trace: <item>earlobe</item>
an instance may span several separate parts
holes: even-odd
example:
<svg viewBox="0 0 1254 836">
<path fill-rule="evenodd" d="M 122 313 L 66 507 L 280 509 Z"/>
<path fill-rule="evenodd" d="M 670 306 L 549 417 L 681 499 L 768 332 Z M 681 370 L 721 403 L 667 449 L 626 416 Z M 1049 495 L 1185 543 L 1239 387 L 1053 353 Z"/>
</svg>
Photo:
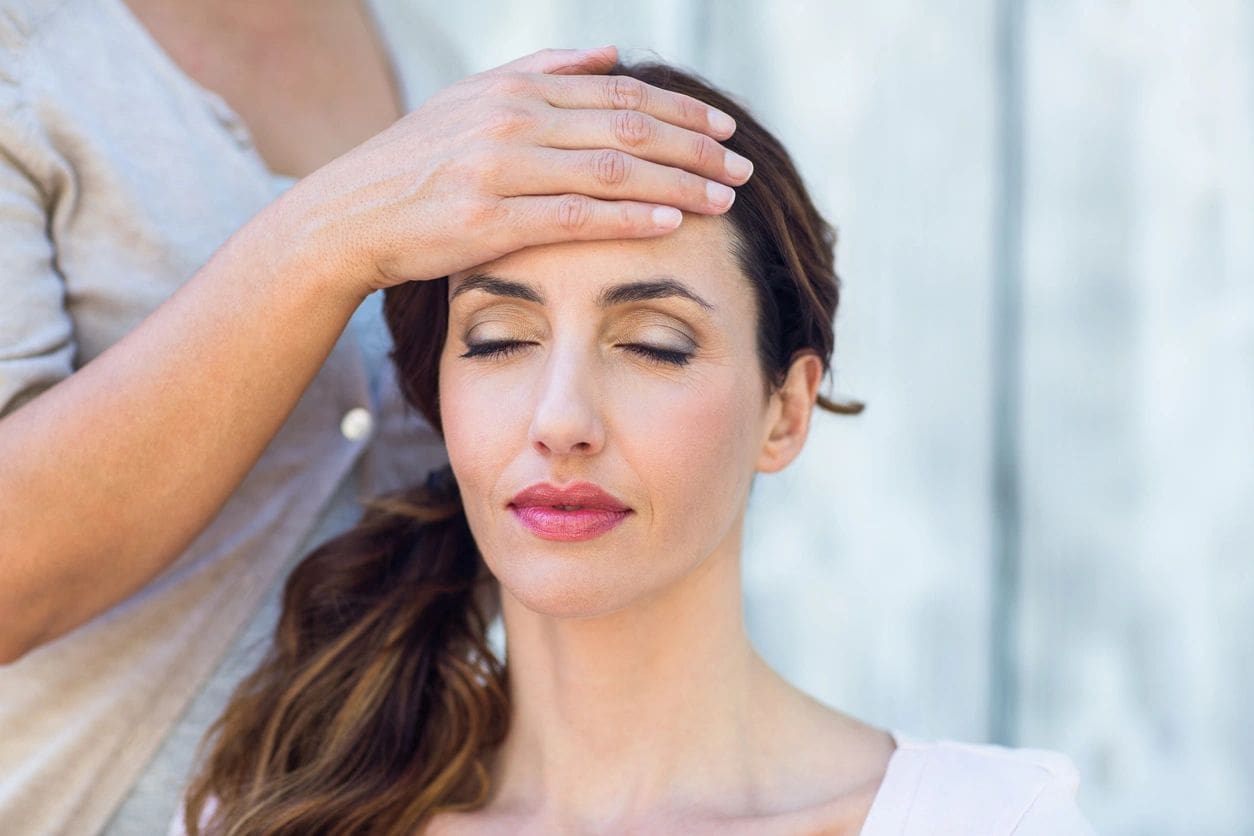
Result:
<svg viewBox="0 0 1254 836">
<path fill-rule="evenodd" d="M 816 354 L 808 352 L 795 356 L 781 387 L 770 396 L 766 432 L 756 469 L 761 472 L 777 472 L 791 463 L 799 453 L 807 437 L 810 418 L 814 407 L 823 373 L 823 364 Z"/>
</svg>

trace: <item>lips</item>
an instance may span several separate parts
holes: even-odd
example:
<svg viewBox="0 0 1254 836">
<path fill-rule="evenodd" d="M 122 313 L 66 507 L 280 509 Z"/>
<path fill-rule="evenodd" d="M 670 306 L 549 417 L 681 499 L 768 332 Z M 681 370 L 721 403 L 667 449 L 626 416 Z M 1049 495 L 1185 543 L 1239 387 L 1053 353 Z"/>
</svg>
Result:
<svg viewBox="0 0 1254 836">
<path fill-rule="evenodd" d="M 576 483 L 562 487 L 544 483 L 528 487 L 514 497 L 509 506 L 516 518 L 531 532 L 542 539 L 561 541 L 577 541 L 595 538 L 618 526 L 632 511 L 628 506 L 592 483 Z"/>
</svg>

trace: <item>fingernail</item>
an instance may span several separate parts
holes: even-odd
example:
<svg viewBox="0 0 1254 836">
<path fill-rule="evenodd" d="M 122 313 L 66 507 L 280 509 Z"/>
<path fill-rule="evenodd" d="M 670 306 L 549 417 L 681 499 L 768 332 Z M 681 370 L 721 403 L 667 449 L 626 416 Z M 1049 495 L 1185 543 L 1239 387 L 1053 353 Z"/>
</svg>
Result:
<svg viewBox="0 0 1254 836">
<path fill-rule="evenodd" d="M 723 135 L 730 135 L 735 131 L 736 125 L 734 120 L 728 115 L 717 110 L 711 109 L 708 113 L 708 121 L 711 128 L 714 132 Z"/>
<path fill-rule="evenodd" d="M 725 170 L 732 177 L 738 179 L 747 179 L 753 173 L 753 165 L 748 159 L 732 151 L 728 150 L 725 154 Z"/>
<path fill-rule="evenodd" d="M 719 208 L 724 208 L 730 205 L 734 199 L 735 193 L 733 189 L 725 185 L 710 180 L 707 184 L 707 195 L 710 203 Z"/>
<path fill-rule="evenodd" d="M 652 210 L 652 219 L 655 226 L 661 229 L 673 229 L 678 227 L 682 220 L 682 213 L 677 209 L 673 207 L 657 207 Z"/>
</svg>

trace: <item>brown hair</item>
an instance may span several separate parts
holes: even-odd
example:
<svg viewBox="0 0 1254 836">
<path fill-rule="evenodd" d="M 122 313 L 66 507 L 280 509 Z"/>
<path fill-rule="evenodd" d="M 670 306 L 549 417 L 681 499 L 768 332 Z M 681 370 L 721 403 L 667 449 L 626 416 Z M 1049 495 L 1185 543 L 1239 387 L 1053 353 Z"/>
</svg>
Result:
<svg viewBox="0 0 1254 836">
<path fill-rule="evenodd" d="M 473 808 L 486 800 L 490 789 L 486 761 L 507 734 L 510 713 L 506 667 L 489 648 L 485 630 L 497 607 L 493 584 L 471 535 L 450 469 L 433 472 L 425 484 L 373 502 L 359 525 L 306 556 L 289 578 L 273 647 L 262 665 L 242 683 L 205 742 L 212 747 L 188 794 L 184 820 L 191 835 L 410 833 L 439 811 Z M 723 144 L 754 161 L 755 172 L 728 213 L 736 238 L 736 255 L 756 294 L 758 313 L 758 352 L 768 389 L 780 386 L 793 359 L 802 351 L 817 354 L 829 371 L 840 286 L 834 270 L 835 231 L 820 217 L 784 147 L 741 106 L 695 76 L 662 64 L 639 64 L 610 71 L 700 99 L 734 116 L 738 131 Z M 447 278 L 399 285 L 385 292 L 384 313 L 394 341 L 393 359 L 405 398 L 439 431 L 438 369 L 447 327 Z M 857 413 L 862 405 L 837 403 L 820 395 L 819 406 L 832 412 Z"/>
</svg>

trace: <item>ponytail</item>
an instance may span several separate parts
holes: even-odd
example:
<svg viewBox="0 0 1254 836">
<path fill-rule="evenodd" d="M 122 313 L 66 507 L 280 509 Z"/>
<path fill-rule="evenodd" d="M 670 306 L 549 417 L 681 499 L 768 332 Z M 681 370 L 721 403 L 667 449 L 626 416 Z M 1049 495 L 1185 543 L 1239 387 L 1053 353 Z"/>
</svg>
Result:
<svg viewBox="0 0 1254 836">
<path fill-rule="evenodd" d="M 486 627 L 496 610 L 495 588 L 474 544 L 450 467 L 434 471 L 423 486 L 374 500 L 359 525 L 311 553 L 292 573 L 285 588 L 283 611 L 269 657 L 239 688 L 209 736 L 210 753 L 188 792 L 184 823 L 190 836 L 200 835 L 413 833 L 436 812 L 473 808 L 485 802 L 489 787 L 484 757 L 505 739 L 509 714 L 504 665 L 487 646 Z"/>
</svg>

